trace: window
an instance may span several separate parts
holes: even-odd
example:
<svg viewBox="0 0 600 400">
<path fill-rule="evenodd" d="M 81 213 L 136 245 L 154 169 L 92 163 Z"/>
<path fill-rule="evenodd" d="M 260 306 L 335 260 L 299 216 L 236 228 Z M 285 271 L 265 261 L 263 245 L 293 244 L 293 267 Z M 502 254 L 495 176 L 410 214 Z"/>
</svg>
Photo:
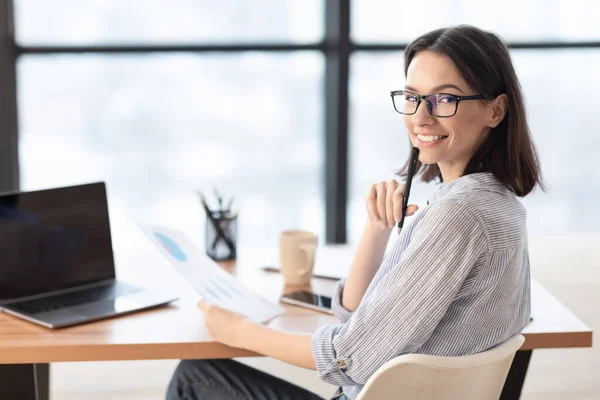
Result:
<svg viewBox="0 0 600 400">
<path fill-rule="evenodd" d="M 404 162 L 409 148 L 402 117 L 393 111 L 388 91 L 403 86 L 402 51 L 385 51 L 404 46 L 420 34 L 439 27 L 467 23 L 499 33 L 507 43 L 526 44 L 512 53 L 526 96 L 531 125 L 550 193 L 536 193 L 523 200 L 528 207 L 530 232 L 543 234 L 597 230 L 592 210 L 600 191 L 591 155 L 598 138 L 588 134 L 584 143 L 572 135 L 593 130 L 595 80 L 587 79 L 599 67 L 600 35 L 594 19 L 600 7 L 584 0 L 535 2 L 512 0 L 491 12 L 486 3 L 468 0 L 434 3 L 381 0 L 350 0 L 351 14 L 343 1 L 338 8 L 322 0 L 241 0 L 233 5 L 213 0 L 201 1 L 131 0 L 126 2 L 97 0 L 10 0 L 14 3 L 18 63 L 21 187 L 28 188 L 106 179 L 111 192 L 136 213 L 166 218 L 167 208 L 176 210 L 189 231 L 201 237 L 203 215 L 192 192 L 218 182 L 221 190 L 236 195 L 243 203 L 240 239 L 251 245 L 273 245 L 278 230 L 293 227 L 324 232 L 324 197 L 345 191 L 346 179 L 325 171 L 324 157 L 348 161 L 349 183 L 346 216 L 350 242 L 358 240 L 364 221 L 364 194 L 370 182 L 390 178 Z M 323 98 L 336 87 L 335 74 L 323 75 L 325 62 L 335 71 L 337 51 L 358 44 L 358 51 L 351 52 L 349 124 L 326 120 L 324 104 L 331 104 L 330 110 L 348 107 L 344 98 Z M 13 121 L 10 114 L 0 120 L 0 160 L 11 160 Z M 344 214 L 331 213 L 326 220 L 330 240 L 343 240 Z M 323 40 L 325 30 L 340 31 L 351 25 L 351 42 Z M 14 164 L 9 161 L 0 178 L 0 187 L 14 187 Z M 418 183 L 411 194 L 416 202 L 423 203 L 434 187 Z M 11 46 L 0 46 L 9 81 L 13 54 Z M 345 142 L 347 134 L 350 148 L 325 148 L 325 143 Z M 218 46 L 219 53 L 196 51 L 192 46 Z M 67 150 L 58 157 L 50 150 L 52 146 Z M 263 52 L 238 52 L 252 46 Z M 12 98 L 11 85 L 4 86 L 8 98 Z M 0 25 L 10 38 L 10 29 Z M 555 221 L 546 215 L 556 212 Z M 269 49 L 269 44 L 286 46 Z"/>
<path fill-rule="evenodd" d="M 600 179 L 597 174 L 600 137 L 596 133 L 596 118 L 597 102 L 596 95 L 600 90 L 600 82 L 592 78 L 600 67 L 600 49 L 567 50 L 519 50 L 513 52 L 513 60 L 525 94 L 531 130 L 541 158 L 542 170 L 549 186 L 547 194 L 540 192 L 523 199 L 527 208 L 530 232 L 537 235 L 548 234 L 570 234 L 597 231 L 600 224 L 600 216 L 597 212 L 598 202 L 600 198 Z"/>
<path fill-rule="evenodd" d="M 323 35 L 322 0 L 241 0 L 231 3 L 214 0 L 179 0 L 175 2 L 167 0 L 130 0 L 124 1 L 112 0 L 13 0 L 15 4 L 15 23 L 17 30 L 17 42 L 24 45 L 49 45 L 166 44 L 177 43 L 181 44 L 251 42 L 301 43 L 318 41 Z"/>
<path fill-rule="evenodd" d="M 407 43 L 422 34 L 438 28 L 465 23 L 498 33 L 508 42 L 560 41 L 596 41 L 600 39 L 600 32 L 597 28 L 597 16 L 600 12 L 598 3 L 585 0 L 573 0 L 566 2 L 557 0 L 547 1 L 534 1 L 508 0 L 492 5 L 485 1 L 460 0 L 432 2 L 375 0 L 352 0 L 352 40 L 362 43 L 390 43 L 394 42 Z"/>
<path fill-rule="evenodd" d="M 205 190 L 210 199 L 214 184 L 224 193 L 235 197 L 241 202 L 239 242 L 245 246 L 276 245 L 278 233 L 283 229 L 302 228 L 323 231 L 322 159 L 322 89 L 323 61 L 320 54 L 311 51 L 273 54 L 257 53 L 218 54 L 72 55 L 24 55 L 18 61 L 21 188 L 30 189 L 105 180 L 108 186 L 115 248 L 139 248 L 147 242 L 131 219 L 132 215 L 181 228 L 203 245 L 204 215 L 194 191 Z"/>
</svg>

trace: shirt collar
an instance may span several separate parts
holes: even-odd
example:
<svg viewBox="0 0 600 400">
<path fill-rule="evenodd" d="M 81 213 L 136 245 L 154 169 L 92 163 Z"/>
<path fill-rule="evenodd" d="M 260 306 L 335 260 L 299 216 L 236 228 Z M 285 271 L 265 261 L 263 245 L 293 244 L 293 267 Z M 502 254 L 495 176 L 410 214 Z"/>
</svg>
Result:
<svg viewBox="0 0 600 400">
<path fill-rule="evenodd" d="M 491 172 L 480 172 L 462 176 L 448 183 L 442 183 L 429 199 L 429 203 L 439 200 L 456 193 L 472 191 L 489 191 L 502 194 L 506 194 L 510 191 L 501 183 L 497 179 Z"/>
</svg>

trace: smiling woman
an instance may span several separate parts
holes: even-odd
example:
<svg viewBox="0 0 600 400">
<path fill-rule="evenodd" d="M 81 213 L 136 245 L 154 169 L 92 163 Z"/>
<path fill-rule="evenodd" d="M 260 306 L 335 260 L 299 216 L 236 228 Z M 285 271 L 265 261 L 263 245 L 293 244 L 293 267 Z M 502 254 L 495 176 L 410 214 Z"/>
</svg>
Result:
<svg viewBox="0 0 600 400">
<path fill-rule="evenodd" d="M 295 334 L 279 331 L 251 322 L 242 315 L 201 303 L 205 324 L 214 339 L 225 344 L 257 352 L 300 367 L 315 369 L 323 381 L 339 386 L 335 399 L 356 399 L 370 379 L 382 365 L 400 355 L 417 353 L 441 356 L 460 356 L 479 353 L 499 345 L 521 331 L 530 322 L 530 280 L 525 209 L 515 197 L 529 193 L 541 180 L 534 148 L 530 139 L 517 79 L 506 48 L 498 36 L 471 26 L 460 26 L 433 31 L 416 39 L 406 50 L 406 91 L 397 91 L 396 109 L 402 113 L 412 145 L 421 148 L 420 159 L 429 180 L 439 177 L 443 183 L 430 198 L 427 206 L 406 225 L 390 247 L 386 249 L 393 226 L 403 215 L 399 214 L 404 188 L 394 180 L 371 185 L 366 198 L 367 220 L 348 276 L 338 283 L 332 299 L 332 310 L 340 321 L 335 325 L 322 327 L 311 334 Z M 250 397 L 256 399 L 279 398 L 283 393 L 294 398 L 316 398 L 312 394 L 291 384 L 228 360 L 186 360 L 179 365 L 169 387 L 168 398 L 174 400 L 185 399 Z M 406 211 L 407 216 L 413 215 L 418 207 L 413 204 Z M 476 68 L 488 61 L 490 66 Z M 426 107 L 418 106 L 425 99 Z"/>
<path fill-rule="evenodd" d="M 409 46 L 405 53 L 406 88 L 413 95 L 403 96 L 404 101 L 398 110 L 397 96 L 393 96 L 396 110 L 405 115 L 404 119 L 412 144 L 421 148 L 420 165 L 423 181 L 430 181 L 436 178 L 446 182 L 451 181 L 462 175 L 478 172 L 492 172 L 501 183 L 518 196 L 524 196 L 530 193 L 536 185 L 542 185 L 538 159 L 527 122 L 523 96 L 508 51 L 502 42 L 491 37 L 482 36 L 467 26 L 459 26 L 450 31 L 436 30 L 424 35 Z M 427 110 L 419 110 L 420 99 L 426 100 Z M 415 93 L 431 93 L 435 94 L 422 96 Z M 471 53 L 464 52 L 464 48 L 471 48 Z M 465 104 L 460 100 L 474 100 Z"/>
</svg>

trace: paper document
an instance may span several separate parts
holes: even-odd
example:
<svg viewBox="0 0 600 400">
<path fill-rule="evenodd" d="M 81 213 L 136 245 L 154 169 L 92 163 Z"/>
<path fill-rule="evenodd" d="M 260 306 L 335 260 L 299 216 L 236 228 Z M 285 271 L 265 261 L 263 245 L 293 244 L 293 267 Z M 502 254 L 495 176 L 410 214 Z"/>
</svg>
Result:
<svg viewBox="0 0 600 400">
<path fill-rule="evenodd" d="M 167 257 L 179 272 L 193 287 L 202 298 L 208 303 L 217 305 L 230 310 L 244 314 L 250 319 L 259 323 L 264 323 L 282 314 L 285 310 L 280 306 L 264 299 L 244 286 L 234 277 L 218 266 L 213 260 L 197 249 L 194 245 L 182 232 L 172 229 L 154 225 L 147 225 L 138 221 L 138 223 L 151 240 Z"/>
</svg>

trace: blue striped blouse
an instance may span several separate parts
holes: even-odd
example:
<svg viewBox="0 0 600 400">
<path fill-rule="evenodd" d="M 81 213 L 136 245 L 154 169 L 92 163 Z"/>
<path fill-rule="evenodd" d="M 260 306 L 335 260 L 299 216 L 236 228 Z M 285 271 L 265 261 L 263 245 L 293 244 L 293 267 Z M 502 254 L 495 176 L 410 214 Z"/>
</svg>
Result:
<svg viewBox="0 0 600 400">
<path fill-rule="evenodd" d="M 442 184 L 430 198 L 427 207 L 415 215 L 386 254 L 356 311 L 351 313 L 341 305 L 344 280 L 338 282 L 333 298 L 334 313 L 342 322 L 338 325 L 322 327 L 313 334 L 311 346 L 319 377 L 323 380 L 342 387 L 347 397 L 354 400 L 372 374 L 386 362 L 402 354 L 415 353 L 443 356 L 459 356 L 481 352 L 501 343 L 520 331 L 528 324 L 530 316 L 530 276 L 526 227 L 526 212 L 519 200 L 490 173 L 476 173 L 461 177 L 447 184 Z"/>
</svg>

